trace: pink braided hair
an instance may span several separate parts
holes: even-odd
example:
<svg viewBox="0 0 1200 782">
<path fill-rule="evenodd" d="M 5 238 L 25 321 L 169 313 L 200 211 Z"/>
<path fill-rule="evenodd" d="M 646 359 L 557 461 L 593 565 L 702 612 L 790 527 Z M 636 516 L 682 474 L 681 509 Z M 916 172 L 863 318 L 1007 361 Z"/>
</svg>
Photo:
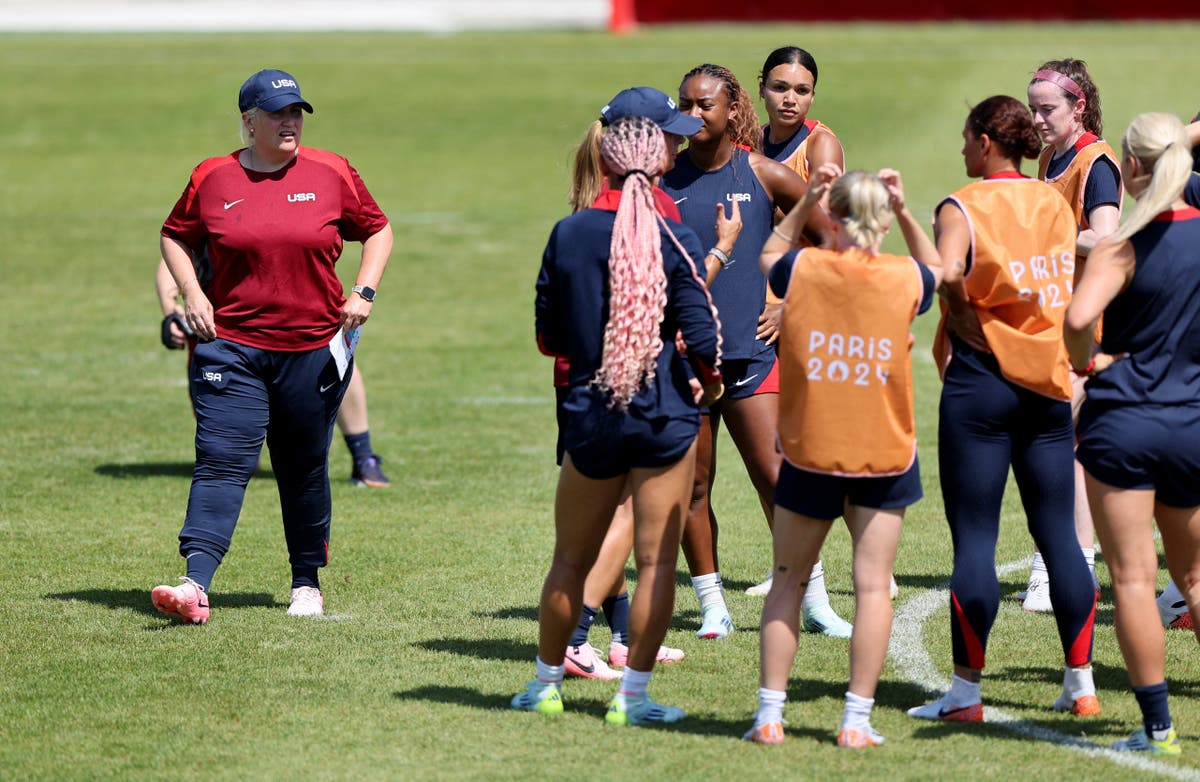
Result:
<svg viewBox="0 0 1200 782">
<path fill-rule="evenodd" d="M 660 330 L 667 299 L 660 237 L 650 178 L 661 172 L 665 154 L 665 140 L 659 127 L 645 117 L 628 117 L 613 123 L 602 138 L 601 157 L 610 172 L 625 178 L 612 232 L 609 262 L 609 314 L 603 341 L 602 363 L 592 384 L 612 394 L 612 405 L 624 410 L 644 384 L 654 382 L 657 358 L 663 348 Z"/>
</svg>

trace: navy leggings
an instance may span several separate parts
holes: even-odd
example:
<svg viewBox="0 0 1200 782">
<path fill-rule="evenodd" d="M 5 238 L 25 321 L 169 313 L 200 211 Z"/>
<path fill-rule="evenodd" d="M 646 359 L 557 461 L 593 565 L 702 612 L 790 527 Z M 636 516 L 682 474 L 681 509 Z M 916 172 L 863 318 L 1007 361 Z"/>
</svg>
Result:
<svg viewBox="0 0 1200 782">
<path fill-rule="evenodd" d="M 1091 660 L 1095 598 L 1094 586 L 1074 531 L 1073 509 L 1074 497 L 1073 434 L 1070 403 L 1046 397 L 1005 380 L 993 355 L 976 352 L 955 338 L 953 357 L 945 373 L 939 420 L 939 459 L 942 491 L 953 543 L 954 561 L 951 583 L 951 618 L 954 664 L 974 669 L 983 669 L 988 636 L 999 607 L 1000 592 L 995 563 L 1002 500 L 1010 464 L 1027 517 L 1028 529 L 1043 556 L 1050 578 L 1050 594 L 1067 665 L 1084 666 Z"/>
<path fill-rule="evenodd" d="M 193 550 L 207 551 L 219 560 L 228 551 L 243 501 L 246 486 L 257 466 L 264 439 L 269 449 L 280 498 L 285 536 L 296 587 L 297 571 L 310 574 L 327 563 L 331 508 L 327 463 L 333 424 L 353 368 L 349 367 L 341 379 L 328 347 L 304 352 L 266 351 L 219 339 L 197 345 L 190 367 L 190 387 L 196 419 L 196 459 L 186 518 L 179 537 L 181 555 Z"/>
</svg>

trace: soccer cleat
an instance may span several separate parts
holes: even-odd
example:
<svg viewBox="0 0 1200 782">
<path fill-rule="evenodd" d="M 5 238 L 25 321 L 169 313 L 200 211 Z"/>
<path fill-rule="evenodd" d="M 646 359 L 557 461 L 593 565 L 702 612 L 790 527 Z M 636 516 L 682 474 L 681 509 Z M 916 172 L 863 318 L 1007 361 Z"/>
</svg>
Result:
<svg viewBox="0 0 1200 782">
<path fill-rule="evenodd" d="M 511 707 L 516 710 L 532 711 L 549 716 L 563 714 L 563 704 L 560 683 L 546 682 L 536 679 L 527 684 L 524 690 L 512 698 Z"/>
<path fill-rule="evenodd" d="M 715 606 L 710 608 L 703 613 L 702 627 L 696 633 L 697 637 L 703 639 L 721 639 L 727 637 L 735 630 L 727 609 L 723 606 Z"/>
<path fill-rule="evenodd" d="M 1101 707 L 1095 694 L 1084 695 L 1078 698 L 1072 699 L 1064 692 L 1053 704 L 1054 711 L 1063 712 L 1069 711 L 1073 716 L 1086 717 L 1099 716 L 1101 712 Z"/>
<path fill-rule="evenodd" d="M 746 589 L 746 594 L 754 596 L 764 596 L 769 593 L 773 582 L 773 571 L 769 571 L 763 581 Z"/>
<path fill-rule="evenodd" d="M 1026 612 L 1053 613 L 1053 608 L 1050 598 L 1049 584 L 1048 580 L 1040 578 L 1031 578 L 1022 605 Z"/>
<path fill-rule="evenodd" d="M 320 590 L 314 587 L 303 586 L 292 589 L 290 604 L 286 612 L 288 616 L 310 617 L 323 615 L 323 596 Z"/>
<path fill-rule="evenodd" d="M 152 602 L 157 610 L 165 615 L 177 617 L 187 624 L 205 624 L 210 616 L 209 602 L 206 592 L 191 578 L 182 577 L 180 586 L 159 585 L 154 588 L 151 593 Z"/>
<path fill-rule="evenodd" d="M 1148 752 L 1152 754 L 1176 756 L 1181 755 L 1181 746 L 1175 730 L 1172 726 L 1164 739 L 1160 740 L 1147 736 L 1144 728 L 1140 728 L 1128 738 L 1119 740 L 1112 745 L 1113 749 L 1119 751 L 1131 751 Z"/>
<path fill-rule="evenodd" d="M 611 701 L 605 717 L 606 723 L 618 725 L 643 725 L 661 723 L 674 723 L 684 719 L 685 711 L 677 707 L 666 706 L 653 702 L 647 695 L 631 696 L 619 691 Z"/>
<path fill-rule="evenodd" d="M 949 692 L 936 701 L 925 705 L 911 708 L 906 711 L 909 716 L 921 719 L 960 722 L 983 722 L 983 710 L 982 703 L 978 702 L 963 706 L 954 706 L 949 703 Z"/>
<path fill-rule="evenodd" d="M 381 469 L 382 459 L 378 456 L 373 454 L 361 459 L 355 460 L 350 481 L 353 485 L 375 488 L 385 488 L 390 486 L 390 481 Z"/>
<path fill-rule="evenodd" d="M 754 726 L 743 735 L 743 740 L 749 741 L 754 743 L 770 745 L 782 743 L 785 738 L 783 727 L 783 723 L 777 721 Z"/>
<path fill-rule="evenodd" d="M 851 728 L 842 728 L 839 732 L 837 738 L 837 745 L 841 747 L 859 749 L 880 746 L 886 742 L 885 738 L 868 725 L 865 731 Z"/>
<path fill-rule="evenodd" d="M 1158 609 L 1163 626 L 1167 629 L 1192 629 L 1193 625 L 1190 613 L 1187 608 L 1186 601 L 1181 600 L 1165 606 L 1159 601 Z"/>
<path fill-rule="evenodd" d="M 565 673 L 574 677 L 608 680 L 620 678 L 621 674 L 613 670 L 600 658 L 595 649 L 590 643 L 586 642 L 578 646 L 568 646 L 564 659 Z"/>
<path fill-rule="evenodd" d="M 629 651 L 628 646 L 615 642 L 611 642 L 608 652 L 608 661 L 611 666 L 626 667 Z M 658 650 L 655 662 L 662 664 L 670 664 L 683 660 L 686 656 L 683 650 L 661 645 Z"/>
<path fill-rule="evenodd" d="M 805 630 L 811 633 L 820 633 L 828 637 L 839 638 L 850 638 L 854 627 L 837 615 L 830 604 L 825 603 L 812 607 L 804 606 L 802 610 L 802 623 Z"/>
</svg>

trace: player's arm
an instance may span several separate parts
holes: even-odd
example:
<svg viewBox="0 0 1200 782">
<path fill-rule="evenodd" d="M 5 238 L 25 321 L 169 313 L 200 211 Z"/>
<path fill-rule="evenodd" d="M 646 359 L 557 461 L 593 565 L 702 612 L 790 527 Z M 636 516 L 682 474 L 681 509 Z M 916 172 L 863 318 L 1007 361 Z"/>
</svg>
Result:
<svg viewBox="0 0 1200 782">
<path fill-rule="evenodd" d="M 1127 286 L 1133 275 L 1137 259 L 1129 241 L 1115 243 L 1110 240 L 1100 243 L 1092 252 L 1066 311 L 1064 326 L 1064 341 L 1067 347 L 1071 364 L 1077 371 L 1091 373 L 1106 368 L 1116 358 L 1105 354 L 1096 354 L 1092 364 L 1096 325 L 1108 304 Z"/>
<path fill-rule="evenodd" d="M 377 289 L 386 268 L 394 242 L 393 232 L 389 222 L 376 232 L 364 240 L 361 260 L 355 280 L 355 287 Z M 367 321 L 372 311 L 373 299 L 369 300 L 357 292 L 353 292 L 346 299 L 341 316 L 341 326 L 348 332 L 359 327 Z"/>
<path fill-rule="evenodd" d="M 215 324 L 212 305 L 202 289 L 193 265 L 191 249 L 181 241 L 162 233 L 160 240 L 160 248 L 163 260 L 180 293 L 184 299 L 184 316 L 188 325 L 199 338 L 208 341 L 216 338 Z"/>
<path fill-rule="evenodd" d="M 803 200 L 808 188 L 802 177 L 791 169 L 766 157 L 752 153 L 751 160 L 755 172 L 774 204 L 787 213 Z M 803 235 L 815 245 L 830 246 L 833 239 L 828 219 L 823 209 L 811 209 L 803 225 Z"/>
<path fill-rule="evenodd" d="M 967 293 L 965 279 L 971 243 L 970 229 L 965 215 L 955 203 L 943 202 L 936 212 L 934 232 L 937 250 L 941 260 L 942 272 L 942 285 L 939 290 L 948 307 L 946 327 L 974 349 L 990 353 L 982 328 Z"/>
<path fill-rule="evenodd" d="M 942 258 L 936 247 L 907 207 L 900 172 L 893 169 L 884 169 L 879 172 L 879 176 L 887 188 L 892 208 L 907 245 L 911 256 L 929 269 L 933 276 L 935 288 L 941 285 L 943 277 Z"/>
</svg>

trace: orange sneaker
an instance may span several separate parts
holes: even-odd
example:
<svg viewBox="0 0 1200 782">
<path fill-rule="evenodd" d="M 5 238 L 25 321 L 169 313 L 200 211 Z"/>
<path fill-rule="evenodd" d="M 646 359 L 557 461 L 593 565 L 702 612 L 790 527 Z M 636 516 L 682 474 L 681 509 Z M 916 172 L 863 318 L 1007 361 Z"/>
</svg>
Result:
<svg viewBox="0 0 1200 782">
<path fill-rule="evenodd" d="M 743 739 L 754 743 L 765 744 L 781 744 L 785 739 L 782 722 L 771 722 L 757 726 L 753 727 L 743 735 Z"/>
<path fill-rule="evenodd" d="M 850 728 L 842 728 L 839 732 L 837 738 L 837 746 L 858 749 L 879 746 L 885 743 L 884 737 L 868 726 L 867 730 L 861 730 Z"/>
<path fill-rule="evenodd" d="M 1053 710 L 1063 712 L 1069 711 L 1073 716 L 1085 717 L 1100 716 L 1101 710 L 1097 696 L 1093 694 L 1085 695 L 1071 700 L 1065 693 L 1054 702 Z"/>
<path fill-rule="evenodd" d="M 184 576 L 179 586 L 160 585 L 155 587 L 151 593 L 152 602 L 157 610 L 165 615 L 177 617 L 187 624 L 205 624 L 210 616 L 209 600 L 205 592 L 196 582 Z"/>
</svg>

